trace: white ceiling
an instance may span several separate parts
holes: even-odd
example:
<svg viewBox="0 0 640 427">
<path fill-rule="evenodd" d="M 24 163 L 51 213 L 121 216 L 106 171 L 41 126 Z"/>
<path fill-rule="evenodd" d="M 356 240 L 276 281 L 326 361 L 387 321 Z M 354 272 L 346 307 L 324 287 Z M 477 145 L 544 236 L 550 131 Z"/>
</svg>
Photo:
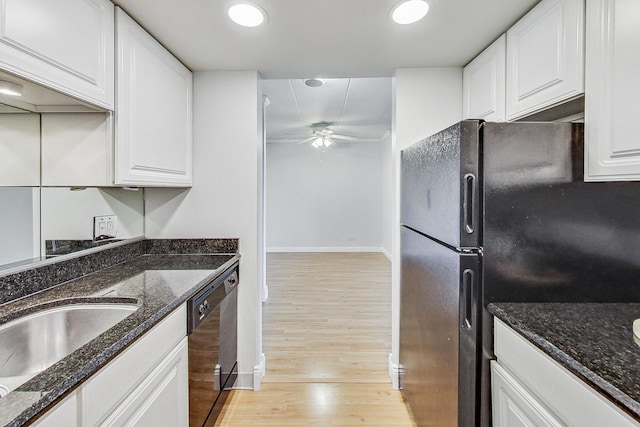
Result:
<svg viewBox="0 0 640 427">
<path fill-rule="evenodd" d="M 320 122 L 328 122 L 330 130 L 337 134 L 357 137 L 362 142 L 377 142 L 385 139 L 391 129 L 391 78 L 360 78 L 356 79 L 327 79 L 322 87 L 307 87 L 302 79 L 262 80 L 263 94 L 269 98 L 270 104 L 267 110 L 266 129 L 268 143 L 295 143 L 312 136 L 312 124 Z"/>
<path fill-rule="evenodd" d="M 426 18 L 417 23 L 403 26 L 392 23 L 388 15 L 398 0 L 250 0 L 268 13 L 268 23 L 256 28 L 239 27 L 228 18 L 226 10 L 235 0 L 112 0 L 125 10 L 193 71 L 210 70 L 258 70 L 264 79 L 285 79 L 263 81 L 264 92 L 272 102 L 267 111 L 267 137 L 269 142 L 295 142 L 311 136 L 310 124 L 323 121 L 334 122 L 329 128 L 336 133 L 360 137 L 366 140 L 380 140 L 391 127 L 391 93 L 390 80 L 396 68 L 463 66 L 535 5 L 540 0 L 428 0 L 432 8 Z M 302 79 L 313 77 L 329 79 L 322 88 L 306 88 Z"/>
<path fill-rule="evenodd" d="M 391 77 L 396 68 L 447 66 L 463 66 L 532 7 L 539 0 L 429 0 L 432 8 L 426 18 L 417 23 L 403 26 L 390 22 L 389 13 L 398 0 L 252 0 L 268 13 L 268 22 L 260 27 L 248 28 L 237 26 L 226 16 L 226 8 L 236 0 L 113 0 L 114 4 L 120 5 L 193 71 L 210 70 L 258 70 L 263 78 L 354 77 Z"/>
</svg>

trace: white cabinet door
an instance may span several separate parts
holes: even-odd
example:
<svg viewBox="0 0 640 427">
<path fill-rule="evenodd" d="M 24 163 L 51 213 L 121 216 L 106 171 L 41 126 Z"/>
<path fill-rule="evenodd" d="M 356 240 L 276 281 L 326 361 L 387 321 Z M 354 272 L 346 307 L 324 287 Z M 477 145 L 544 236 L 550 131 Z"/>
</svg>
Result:
<svg viewBox="0 0 640 427">
<path fill-rule="evenodd" d="M 165 357 L 186 337 L 186 304 L 183 305 L 155 326 L 136 342 L 120 354 L 108 364 L 83 384 L 81 391 L 82 413 L 82 425 L 93 426 L 101 423 L 115 411 L 124 405 L 128 397 L 143 384 Z"/>
<path fill-rule="evenodd" d="M 113 185 L 113 126 L 112 113 L 49 113 L 41 115 L 41 126 L 42 186 L 95 186 L 104 187 Z"/>
<path fill-rule="evenodd" d="M 640 80 L 637 75 L 640 68 L 640 2 L 636 0 L 587 0 L 586 60 L 585 135 L 585 181 L 607 181 L 640 180 L 640 122 L 637 117 L 637 104 L 640 97 Z"/>
<path fill-rule="evenodd" d="M 116 12 L 117 42 L 117 70 L 118 80 L 117 95 L 115 169 L 116 183 L 125 185 L 156 186 L 190 186 L 192 182 L 192 73 L 118 7 Z"/>
<path fill-rule="evenodd" d="M 507 31 L 506 115 L 508 120 L 517 119 L 550 106 L 575 97 L 584 92 L 584 62 L 583 58 L 584 38 L 584 0 L 544 0 Z"/>
<path fill-rule="evenodd" d="M 533 396 L 516 380 L 504 369 L 496 362 L 492 360 L 491 365 L 493 420 L 493 427 L 561 427 L 564 425 L 559 421 Z"/>
<path fill-rule="evenodd" d="M 0 5 L 0 68 L 27 79 L 68 94 L 80 99 L 110 110 L 114 109 L 114 5 L 106 0 L 1 0 Z"/>
<path fill-rule="evenodd" d="M 506 36 L 503 35 L 487 48 L 463 69 L 463 109 L 464 119 L 482 119 L 495 122 L 505 121 L 505 70 Z"/>
<path fill-rule="evenodd" d="M 77 412 L 78 408 L 77 401 L 77 393 L 74 392 L 47 412 L 47 414 L 42 418 L 34 423 L 34 427 L 58 427 L 62 426 L 67 427 L 74 427 L 78 425 L 78 419 Z"/>
<path fill-rule="evenodd" d="M 159 365 L 127 398 L 100 426 L 182 426 L 186 427 L 189 423 L 188 398 L 188 355 L 187 338 L 185 337 L 182 341 Z"/>
</svg>

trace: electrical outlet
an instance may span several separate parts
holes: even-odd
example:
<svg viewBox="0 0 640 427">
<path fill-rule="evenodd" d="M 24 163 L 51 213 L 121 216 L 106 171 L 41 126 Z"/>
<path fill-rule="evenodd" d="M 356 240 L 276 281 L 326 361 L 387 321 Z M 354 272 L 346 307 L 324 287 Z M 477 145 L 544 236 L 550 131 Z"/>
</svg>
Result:
<svg viewBox="0 0 640 427">
<path fill-rule="evenodd" d="M 356 241 L 355 240 L 355 236 L 348 236 L 347 240 L 350 242 Z"/>
<path fill-rule="evenodd" d="M 94 222 L 93 239 L 96 241 L 116 238 L 117 234 L 117 215 L 109 215 L 107 216 L 94 216 Z"/>
</svg>

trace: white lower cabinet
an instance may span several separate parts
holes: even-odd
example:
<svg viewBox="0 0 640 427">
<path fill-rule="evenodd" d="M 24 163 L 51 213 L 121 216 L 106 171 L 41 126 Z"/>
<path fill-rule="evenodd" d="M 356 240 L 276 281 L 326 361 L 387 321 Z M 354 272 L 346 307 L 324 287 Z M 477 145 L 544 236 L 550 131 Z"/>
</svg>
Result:
<svg viewBox="0 0 640 427">
<path fill-rule="evenodd" d="M 69 427 L 74 427 L 78 426 L 78 416 L 77 391 L 68 396 L 53 408 L 54 409 L 49 410 L 45 416 L 37 421 L 33 425 L 36 427 L 58 427 L 62 426 Z"/>
<path fill-rule="evenodd" d="M 188 395 L 188 340 L 186 336 L 186 303 L 177 309 L 80 386 L 77 390 L 45 414 L 42 419 L 36 422 L 37 427 L 87 427 L 92 426 L 185 427 L 189 424 Z"/>
<path fill-rule="evenodd" d="M 100 426 L 186 426 L 188 422 L 188 361 L 187 338 L 185 337 L 182 341 L 144 380 L 111 414 Z"/>
<path fill-rule="evenodd" d="M 118 356 L 82 385 L 81 389 L 81 426 L 107 425 L 172 426 L 178 427 L 188 424 L 188 385 L 186 327 L 186 306 L 185 304 L 149 331 L 138 341 Z M 157 416 L 150 413 L 150 408 L 157 408 L 161 422 L 153 424 L 144 424 L 143 420 Z M 165 403 L 174 397 L 178 399 L 170 404 Z"/>
<path fill-rule="evenodd" d="M 496 319 L 494 325 L 494 351 L 498 360 L 492 362 L 492 387 L 493 427 L 516 427 L 561 426 L 584 427 L 639 427 L 638 423 L 586 383 L 552 359 L 501 321 Z"/>
<path fill-rule="evenodd" d="M 503 368 L 493 360 L 491 366 L 492 393 L 493 411 L 493 427 L 561 427 L 563 424 L 559 421 L 533 396 L 515 379 Z"/>
</svg>

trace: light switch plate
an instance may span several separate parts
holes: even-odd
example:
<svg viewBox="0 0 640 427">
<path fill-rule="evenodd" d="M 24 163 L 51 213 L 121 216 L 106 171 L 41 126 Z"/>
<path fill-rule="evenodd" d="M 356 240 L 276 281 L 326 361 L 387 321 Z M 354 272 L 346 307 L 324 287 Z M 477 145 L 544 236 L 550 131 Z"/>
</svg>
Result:
<svg viewBox="0 0 640 427">
<path fill-rule="evenodd" d="M 105 216 L 94 216 L 94 224 L 93 239 L 96 241 L 116 238 L 117 234 L 117 215 L 109 215 Z"/>
</svg>

